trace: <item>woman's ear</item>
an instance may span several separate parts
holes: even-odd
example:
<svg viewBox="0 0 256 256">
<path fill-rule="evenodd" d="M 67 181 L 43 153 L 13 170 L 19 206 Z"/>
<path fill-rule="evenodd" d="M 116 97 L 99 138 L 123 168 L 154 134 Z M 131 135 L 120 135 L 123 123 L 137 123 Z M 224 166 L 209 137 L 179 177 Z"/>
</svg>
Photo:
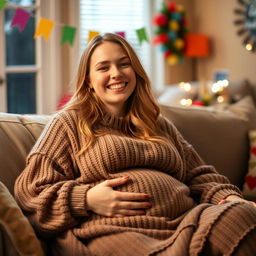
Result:
<svg viewBox="0 0 256 256">
<path fill-rule="evenodd" d="M 86 84 L 91 88 L 92 87 L 89 76 L 87 76 L 85 80 Z"/>
</svg>

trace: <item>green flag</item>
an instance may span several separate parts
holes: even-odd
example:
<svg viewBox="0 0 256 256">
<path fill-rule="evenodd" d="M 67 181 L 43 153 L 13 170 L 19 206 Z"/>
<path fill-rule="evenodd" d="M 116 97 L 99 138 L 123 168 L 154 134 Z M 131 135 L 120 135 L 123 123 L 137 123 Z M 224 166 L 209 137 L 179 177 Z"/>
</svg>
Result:
<svg viewBox="0 0 256 256">
<path fill-rule="evenodd" d="M 65 25 L 62 29 L 62 37 L 61 44 L 65 44 L 63 43 L 68 42 L 69 42 L 72 46 L 74 41 L 76 30 L 76 28 L 74 27 L 69 26 Z"/>
<path fill-rule="evenodd" d="M 141 45 L 143 41 L 149 41 L 147 35 L 145 28 L 141 28 L 136 30 L 137 36 L 139 40 L 139 42 Z"/>
<path fill-rule="evenodd" d="M 7 0 L 0 0 L 0 12 L 2 10 L 7 3 Z"/>
</svg>

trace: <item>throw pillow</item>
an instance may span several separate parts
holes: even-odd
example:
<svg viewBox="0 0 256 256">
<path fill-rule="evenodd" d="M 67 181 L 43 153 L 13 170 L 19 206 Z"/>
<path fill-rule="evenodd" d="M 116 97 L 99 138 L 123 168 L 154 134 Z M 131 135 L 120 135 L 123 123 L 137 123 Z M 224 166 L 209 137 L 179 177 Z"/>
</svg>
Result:
<svg viewBox="0 0 256 256">
<path fill-rule="evenodd" d="M 245 79 L 239 79 L 241 80 L 230 81 L 228 89 L 231 97 L 234 101 L 237 101 L 241 99 L 246 96 L 250 95 L 251 96 L 253 100 L 255 105 L 256 105 L 256 100 L 255 85 L 252 84 L 249 80 Z"/>
<path fill-rule="evenodd" d="M 256 130 L 251 130 L 249 131 L 250 149 L 250 153 L 249 161 L 248 172 L 246 176 L 245 181 L 243 188 L 243 192 L 244 194 L 247 198 L 256 199 Z"/>
<path fill-rule="evenodd" d="M 14 246 L 20 255 L 43 256 L 43 251 L 41 247 L 40 242 L 37 238 L 34 231 L 27 218 L 23 214 L 21 210 L 12 196 L 4 184 L 0 181 L 0 219 L 1 223 L 4 227 L 10 238 Z"/>
<path fill-rule="evenodd" d="M 231 183 L 236 185 L 242 189 L 244 181 L 244 179 L 248 169 L 248 157 L 249 143 L 247 135 L 249 130 L 255 128 L 256 130 L 255 111 L 256 111 L 252 100 L 250 96 L 247 96 L 236 103 L 231 105 L 224 110 L 205 107 L 194 107 L 196 106 L 186 107 L 176 106 L 160 105 L 162 114 L 172 121 L 177 128 L 188 142 L 193 145 L 196 150 L 204 160 L 208 164 L 214 165 L 218 172 L 228 177 Z"/>
</svg>

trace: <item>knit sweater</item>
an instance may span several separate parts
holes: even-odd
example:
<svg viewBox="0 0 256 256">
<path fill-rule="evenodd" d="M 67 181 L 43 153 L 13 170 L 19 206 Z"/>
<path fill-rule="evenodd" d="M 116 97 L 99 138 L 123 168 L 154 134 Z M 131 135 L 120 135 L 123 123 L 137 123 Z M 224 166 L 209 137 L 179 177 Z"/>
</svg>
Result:
<svg viewBox="0 0 256 256">
<path fill-rule="evenodd" d="M 206 165 L 193 148 L 181 135 L 170 121 L 160 115 L 157 121 L 158 134 L 168 139 L 170 143 L 153 142 L 128 136 L 122 133 L 126 121 L 121 117 L 108 115 L 100 122 L 100 126 L 108 130 L 108 134 L 98 137 L 93 145 L 78 157 L 77 153 L 87 142 L 85 135 L 78 130 L 78 114 L 73 111 L 63 111 L 55 115 L 47 125 L 28 156 L 25 169 L 18 178 L 15 185 L 15 195 L 18 202 L 40 234 L 57 234 L 71 228 L 75 235 L 80 238 L 88 239 L 103 235 L 112 234 L 127 231 L 135 231 L 154 238 L 165 239 L 172 236 L 179 229 L 196 224 L 196 219 L 201 206 L 197 203 L 205 203 L 216 204 L 222 199 L 230 195 L 240 195 L 238 188 L 228 182 L 227 178 L 217 173 L 213 166 Z M 114 188 L 119 191 L 149 193 L 152 205 L 151 209 L 146 210 L 146 215 L 119 217 L 104 217 L 87 210 L 86 195 L 89 189 L 105 180 L 125 176 L 130 175 L 130 180 L 127 184 Z"/>
</svg>

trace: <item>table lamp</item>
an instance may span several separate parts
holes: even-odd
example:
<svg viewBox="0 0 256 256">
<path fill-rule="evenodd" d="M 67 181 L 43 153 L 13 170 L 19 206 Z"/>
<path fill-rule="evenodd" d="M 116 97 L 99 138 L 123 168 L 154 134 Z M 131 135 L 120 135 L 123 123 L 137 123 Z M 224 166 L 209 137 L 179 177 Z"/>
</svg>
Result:
<svg viewBox="0 0 256 256">
<path fill-rule="evenodd" d="M 189 33 L 186 35 L 185 42 L 185 56 L 189 58 L 192 58 L 193 64 L 192 68 L 193 72 L 192 73 L 193 79 L 196 79 L 197 73 L 196 75 L 197 67 L 196 58 L 207 57 L 209 54 L 209 41 L 207 36 L 202 34 Z"/>
</svg>

